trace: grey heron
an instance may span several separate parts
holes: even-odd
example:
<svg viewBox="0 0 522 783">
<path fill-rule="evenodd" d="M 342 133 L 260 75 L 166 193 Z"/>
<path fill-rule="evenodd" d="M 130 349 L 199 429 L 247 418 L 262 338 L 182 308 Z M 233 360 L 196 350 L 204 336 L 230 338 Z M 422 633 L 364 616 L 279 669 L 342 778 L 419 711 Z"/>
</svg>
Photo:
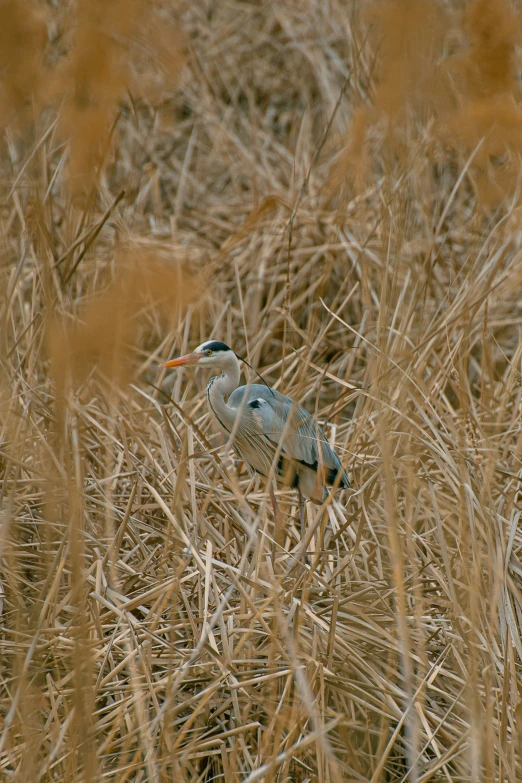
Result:
<svg viewBox="0 0 522 783">
<path fill-rule="evenodd" d="M 327 495 L 327 487 L 348 488 L 350 484 L 339 457 L 326 440 L 320 426 L 308 412 L 289 397 L 270 387 L 258 383 L 240 386 L 240 357 L 225 343 L 215 340 L 210 340 L 201 344 L 191 353 L 165 363 L 164 368 L 191 366 L 220 369 L 222 374 L 211 377 L 206 390 L 207 398 L 211 411 L 236 452 L 249 467 L 268 479 L 272 474 L 279 485 L 291 487 L 298 490 L 302 533 L 304 526 L 304 510 L 303 497 L 320 504 Z M 271 486 L 269 488 L 274 510 L 277 515 L 277 505 Z"/>
</svg>

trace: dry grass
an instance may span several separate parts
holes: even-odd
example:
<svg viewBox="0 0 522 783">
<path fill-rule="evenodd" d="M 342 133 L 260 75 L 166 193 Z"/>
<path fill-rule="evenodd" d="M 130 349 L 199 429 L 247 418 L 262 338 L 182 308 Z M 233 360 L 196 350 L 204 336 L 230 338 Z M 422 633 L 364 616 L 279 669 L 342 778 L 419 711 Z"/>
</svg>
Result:
<svg viewBox="0 0 522 783">
<path fill-rule="evenodd" d="M 0 779 L 8 781 L 319 781 L 514 783 L 522 778 L 522 423 L 520 108 L 517 76 L 520 14 L 506 2 L 433 3 L 420 0 L 366 4 L 340 2 L 90 3 L 38 5 L 2 2 L 2 264 L 0 268 L 0 572 L 5 594 L 0 626 Z M 236 466 L 207 414 L 202 375 L 159 371 L 161 361 L 213 335 L 232 344 L 272 383 L 316 412 L 342 456 L 354 487 L 323 508 L 307 508 L 307 564 L 294 564 L 300 540 L 295 496 L 282 490 L 283 527 L 276 530 L 264 486 Z"/>
</svg>

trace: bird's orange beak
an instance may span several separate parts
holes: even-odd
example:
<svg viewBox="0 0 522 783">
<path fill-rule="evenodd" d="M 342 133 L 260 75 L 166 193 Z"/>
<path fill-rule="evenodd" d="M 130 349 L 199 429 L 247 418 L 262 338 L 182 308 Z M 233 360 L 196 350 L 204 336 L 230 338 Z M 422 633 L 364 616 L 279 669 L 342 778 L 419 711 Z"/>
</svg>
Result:
<svg viewBox="0 0 522 783">
<path fill-rule="evenodd" d="M 172 360 L 168 361 L 162 365 L 165 368 L 170 368 L 197 364 L 201 358 L 202 358 L 203 354 L 197 354 L 191 353 Z"/>
</svg>

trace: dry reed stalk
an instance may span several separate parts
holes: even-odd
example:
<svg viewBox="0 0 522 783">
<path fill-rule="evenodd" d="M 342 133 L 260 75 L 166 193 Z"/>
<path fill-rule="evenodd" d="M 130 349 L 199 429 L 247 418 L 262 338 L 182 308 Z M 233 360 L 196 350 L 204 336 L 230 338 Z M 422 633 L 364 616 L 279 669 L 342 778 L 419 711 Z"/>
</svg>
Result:
<svg viewBox="0 0 522 783">
<path fill-rule="evenodd" d="M 125 3 L 61 5 L 25 16 L 13 1 L 0 4 L 4 28 L 24 35 L 31 57 L 6 49 L 1 87 L 12 116 L 3 118 L 0 296 L 0 578 L 5 591 L 0 627 L 0 778 L 11 781 L 312 781 L 514 783 L 522 777 L 521 743 L 522 581 L 522 367 L 517 52 L 519 13 L 503 2 L 439 5 L 411 0 L 404 4 L 288 3 Z M 165 377 L 158 363 L 213 336 L 243 351 L 273 385 L 301 401 L 323 421 L 350 474 L 354 490 L 307 512 L 307 536 L 301 541 L 295 496 L 280 490 L 283 523 L 277 531 L 263 484 L 235 465 L 209 420 L 202 376 L 185 373 Z M 295 565 L 304 542 L 309 561 Z"/>
</svg>

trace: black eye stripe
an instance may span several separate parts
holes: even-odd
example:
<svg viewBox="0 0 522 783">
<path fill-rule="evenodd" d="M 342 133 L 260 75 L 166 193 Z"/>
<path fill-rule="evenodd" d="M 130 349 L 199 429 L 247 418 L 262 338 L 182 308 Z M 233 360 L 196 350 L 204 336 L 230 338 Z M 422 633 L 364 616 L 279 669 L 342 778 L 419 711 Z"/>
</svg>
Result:
<svg viewBox="0 0 522 783">
<path fill-rule="evenodd" d="M 232 350 L 227 345 L 222 342 L 218 341 L 212 341 L 204 346 L 203 351 L 211 350 L 213 352 L 228 351 Z"/>
</svg>

